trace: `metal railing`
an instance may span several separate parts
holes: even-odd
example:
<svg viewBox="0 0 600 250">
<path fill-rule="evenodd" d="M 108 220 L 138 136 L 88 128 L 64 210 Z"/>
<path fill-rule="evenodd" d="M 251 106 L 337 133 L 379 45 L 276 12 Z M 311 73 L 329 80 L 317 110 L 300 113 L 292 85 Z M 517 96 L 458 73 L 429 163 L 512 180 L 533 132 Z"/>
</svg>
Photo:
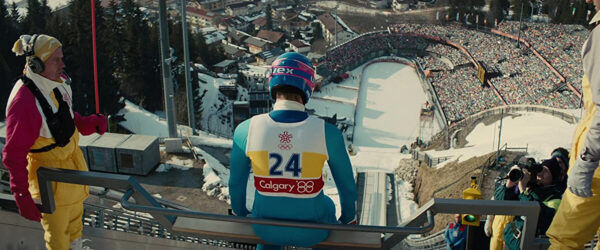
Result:
<svg viewBox="0 0 600 250">
<path fill-rule="evenodd" d="M 441 230 L 431 235 L 423 237 L 415 236 L 409 236 L 401 242 L 403 249 L 421 250 L 440 249 L 446 249 L 446 241 L 444 236 L 445 230 Z"/>
<path fill-rule="evenodd" d="M 101 228 L 107 230 L 131 233 L 151 237 L 160 238 L 199 244 L 229 248 L 250 249 L 254 249 L 255 245 L 251 244 L 247 244 L 218 240 L 206 239 L 199 237 L 186 236 L 173 234 L 156 222 L 151 217 L 145 216 L 131 212 L 123 211 L 85 203 L 84 206 L 83 225 L 95 228 Z"/>
<path fill-rule="evenodd" d="M 453 158 L 455 156 L 449 156 L 433 157 L 426 153 L 428 152 L 422 152 L 418 150 L 413 150 L 412 154 L 412 158 L 415 160 L 423 161 L 427 163 L 429 167 L 434 167 L 441 163 Z"/>
<path fill-rule="evenodd" d="M 177 216 L 182 217 L 221 221 L 235 222 L 247 224 L 259 224 L 292 227 L 361 232 L 377 232 L 385 234 L 382 240 L 382 248 L 387 249 L 394 247 L 410 234 L 423 234 L 433 229 L 434 223 L 433 216 L 437 213 L 459 213 L 513 215 L 524 216 L 525 225 L 522 231 L 522 249 L 532 249 L 539 244 L 534 242 L 536 227 L 540 208 L 537 202 L 509 201 L 470 200 L 441 199 L 434 198 L 418 210 L 416 214 L 398 227 L 345 225 L 333 224 L 326 224 L 233 216 L 206 213 L 197 211 L 168 208 L 161 204 L 144 189 L 133 177 L 115 174 L 44 168 L 39 168 L 38 173 L 38 179 L 42 201 L 40 208 L 42 212 L 51 213 L 55 210 L 54 199 L 52 189 L 52 181 L 64 182 L 68 183 L 112 188 L 116 189 L 127 190 L 121 198 L 123 208 L 134 211 L 149 213 L 160 225 L 164 229 L 172 233 L 173 224 Z M 241 243 L 247 240 L 239 238 Z M 130 200 L 133 196 L 135 203 Z"/>
<path fill-rule="evenodd" d="M 173 225 L 175 220 L 178 216 L 183 217 L 220 221 L 235 222 L 247 224 L 257 224 L 292 227 L 345 231 L 385 233 L 391 235 L 423 234 L 433 229 L 434 225 L 433 213 L 426 211 L 425 218 L 426 223 L 416 226 L 391 227 L 379 226 L 368 226 L 328 224 L 257 218 L 243 217 L 208 213 L 197 211 L 168 208 L 161 204 L 144 189 L 133 177 L 115 174 L 92 172 L 85 172 L 61 169 L 41 168 L 38 171 L 38 179 L 42 201 L 40 207 L 40 211 L 47 213 L 51 213 L 55 210 L 55 206 L 51 183 L 54 181 L 68 183 L 103 187 L 107 187 L 113 189 L 127 190 L 121 198 L 121 203 L 123 208 L 128 210 L 148 213 L 166 230 L 172 232 Z M 135 202 L 129 200 L 133 197 Z M 241 243 L 246 239 L 240 239 Z"/>
<path fill-rule="evenodd" d="M 434 214 L 440 213 L 449 214 L 468 214 L 491 215 L 507 215 L 522 216 L 524 219 L 524 226 L 522 230 L 521 249 L 538 249 L 540 245 L 546 244 L 543 242 L 537 241 L 535 236 L 540 208 L 538 202 L 483 200 L 444 199 L 434 198 L 419 209 L 412 217 L 407 220 L 399 226 L 413 226 L 422 224 L 430 212 Z M 387 249 L 392 247 L 407 237 L 404 235 L 392 235 L 389 239 L 386 234 L 384 248 Z"/>
</svg>

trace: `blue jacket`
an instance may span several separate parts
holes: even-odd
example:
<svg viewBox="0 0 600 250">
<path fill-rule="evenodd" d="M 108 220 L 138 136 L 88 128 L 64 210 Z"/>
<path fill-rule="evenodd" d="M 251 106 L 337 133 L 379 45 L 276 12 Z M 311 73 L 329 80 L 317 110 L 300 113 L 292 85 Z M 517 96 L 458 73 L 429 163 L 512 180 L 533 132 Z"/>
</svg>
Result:
<svg viewBox="0 0 600 250">
<path fill-rule="evenodd" d="M 449 223 L 444 234 L 447 245 L 446 249 L 450 249 L 461 250 L 465 249 L 466 244 L 467 230 L 467 226 L 465 225 L 459 224 L 452 222 L 450 223 Z"/>
<path fill-rule="evenodd" d="M 307 221 L 325 223 L 338 223 L 335 217 L 335 206 L 331 199 L 321 192 L 313 198 L 297 198 L 265 196 L 256 191 L 251 216 L 255 217 Z M 338 222 L 345 223 L 356 223 L 356 208 L 357 190 L 351 164 L 345 146 L 342 134 L 335 126 L 325 122 L 325 136 L 328 155 L 328 163 L 339 193 L 342 214 Z M 245 154 L 250 119 L 240 124 L 234 132 L 233 146 L 231 154 L 229 188 L 232 209 L 237 216 L 246 216 L 251 213 L 246 208 L 246 189 L 251 167 L 250 158 Z M 312 246 L 326 239 L 329 234 L 329 230 L 320 230 L 258 225 L 253 225 L 253 229 L 260 238 L 271 244 L 278 245 L 292 245 L 304 247 Z M 304 121 L 308 116 L 307 112 L 294 110 L 274 110 L 268 114 L 274 121 L 282 123 L 292 123 Z"/>
</svg>

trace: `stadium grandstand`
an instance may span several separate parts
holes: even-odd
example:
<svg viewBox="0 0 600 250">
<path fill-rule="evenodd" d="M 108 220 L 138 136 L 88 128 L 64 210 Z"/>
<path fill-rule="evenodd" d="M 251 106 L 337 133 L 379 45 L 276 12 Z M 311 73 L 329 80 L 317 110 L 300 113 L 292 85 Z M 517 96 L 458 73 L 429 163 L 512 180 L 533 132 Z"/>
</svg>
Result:
<svg viewBox="0 0 600 250">
<path fill-rule="evenodd" d="M 580 59 L 577 53 L 578 47 L 572 45 L 582 43 L 588 32 L 580 26 L 568 26 L 549 24 L 528 24 L 521 41 L 524 45 L 518 47 L 514 32 L 515 22 L 501 23 L 498 30 L 481 29 L 477 30 L 458 24 L 442 25 L 399 24 L 389 26 L 387 30 L 365 33 L 328 51 L 325 61 L 326 65 L 326 77 L 342 74 L 378 56 L 388 55 L 415 58 L 427 74 L 427 78 L 433 85 L 444 112 L 449 122 L 456 122 L 468 116 L 497 106 L 522 104 L 539 105 L 563 109 L 580 108 L 581 85 L 577 79 L 581 79 Z M 480 62 L 485 63 L 489 69 L 494 69 L 494 74 L 488 74 L 489 85 L 482 84 L 477 77 L 477 68 Z M 543 39 L 546 37 L 559 37 L 556 39 Z M 566 40 L 569 44 L 558 44 Z M 559 88 L 563 85 L 572 87 Z M 562 49 L 552 49 L 558 47 Z"/>
</svg>

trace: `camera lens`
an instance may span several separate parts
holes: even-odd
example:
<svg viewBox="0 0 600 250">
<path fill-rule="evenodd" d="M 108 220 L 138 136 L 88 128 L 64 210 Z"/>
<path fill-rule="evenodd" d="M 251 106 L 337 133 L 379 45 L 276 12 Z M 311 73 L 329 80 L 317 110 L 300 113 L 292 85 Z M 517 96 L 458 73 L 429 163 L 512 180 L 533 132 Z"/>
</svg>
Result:
<svg viewBox="0 0 600 250">
<path fill-rule="evenodd" d="M 509 179 L 513 182 L 516 182 L 522 179 L 523 175 L 523 172 L 519 169 L 514 169 L 510 170 L 508 175 Z"/>
</svg>

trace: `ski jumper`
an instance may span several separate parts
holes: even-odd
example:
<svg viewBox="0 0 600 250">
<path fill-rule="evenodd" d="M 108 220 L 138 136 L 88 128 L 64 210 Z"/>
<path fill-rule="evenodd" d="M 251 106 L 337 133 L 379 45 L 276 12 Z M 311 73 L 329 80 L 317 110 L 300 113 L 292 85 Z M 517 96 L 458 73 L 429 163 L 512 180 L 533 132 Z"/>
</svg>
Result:
<svg viewBox="0 0 600 250">
<path fill-rule="evenodd" d="M 18 193 L 27 190 L 33 198 L 40 199 L 37 174 L 38 167 L 44 167 L 88 171 L 87 165 L 78 144 L 79 138 L 79 131 L 75 129 L 66 145 L 54 147 L 47 151 L 34 153 L 30 152 L 46 147 L 55 143 L 40 104 L 31 91 L 24 84 L 23 80 L 18 80 L 15 85 L 10 95 L 6 111 L 6 144 L 3 150 L 3 163 L 10 173 L 12 191 Z M 53 187 L 56 210 L 53 214 L 42 213 L 41 223 L 45 231 L 44 237 L 47 249 L 69 249 L 70 242 L 81 237 L 82 227 L 83 202 L 89 194 L 87 186 L 64 183 L 52 182 Z M 32 72 L 27 70 L 26 76 L 37 86 L 55 112 L 60 109 L 59 102 L 68 105 L 67 112 L 72 116 L 74 115 L 71 109 L 72 102 L 71 97 L 72 93 L 69 85 L 52 81 Z M 59 90 L 63 100 L 56 99 L 53 89 Z"/>
<path fill-rule="evenodd" d="M 593 197 L 580 197 L 574 194 L 567 188 L 564 194 L 556 215 L 555 215 L 551 225 L 546 234 L 550 237 L 551 245 L 549 249 L 583 249 L 585 243 L 589 242 L 599 230 L 600 224 L 600 172 L 596 167 L 591 185 Z M 580 154 L 585 151 L 592 155 L 591 161 L 597 161 L 600 157 L 600 114 L 598 110 L 600 103 L 600 59 L 600 29 L 596 26 L 590 34 L 582 49 L 584 74 L 582 82 L 583 102 L 585 110 L 584 114 L 575 130 L 570 158 L 570 167 L 574 165 Z M 597 13 L 590 23 L 594 23 L 600 20 L 600 13 Z M 571 167 L 569 173 L 575 168 Z"/>
<path fill-rule="evenodd" d="M 342 134 L 334 125 L 326 123 L 321 119 L 310 116 L 305 112 L 302 104 L 293 101 L 279 100 L 274 106 L 274 110 L 268 114 L 257 115 L 239 125 L 235 130 L 231 158 L 231 167 L 229 184 L 232 208 L 236 215 L 266 218 L 325 223 L 338 223 L 335 217 L 335 206 L 331 199 L 324 194 L 322 189 L 324 184 L 322 173 L 325 160 L 328 163 L 339 193 L 342 214 L 338 221 L 342 223 L 355 223 L 357 190 L 350 161 L 345 146 Z M 254 232 L 262 239 L 270 244 L 306 247 L 312 246 L 328 238 L 329 230 L 321 230 L 261 225 L 253 225 Z M 251 214 L 246 207 L 246 187 L 251 169 L 254 174 L 255 197 Z"/>
</svg>

